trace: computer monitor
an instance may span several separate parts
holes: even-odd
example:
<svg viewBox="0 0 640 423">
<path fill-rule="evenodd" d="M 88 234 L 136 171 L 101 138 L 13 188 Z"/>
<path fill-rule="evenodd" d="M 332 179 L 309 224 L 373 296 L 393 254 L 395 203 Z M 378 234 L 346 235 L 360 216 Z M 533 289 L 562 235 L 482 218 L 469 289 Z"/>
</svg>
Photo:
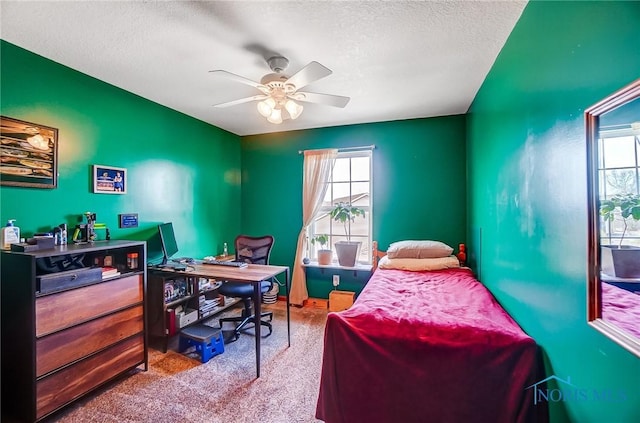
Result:
<svg viewBox="0 0 640 423">
<path fill-rule="evenodd" d="M 172 223 L 170 222 L 168 223 L 160 224 L 158 228 L 160 236 L 163 254 L 163 260 L 162 264 L 166 264 L 169 259 L 178 252 L 178 248 L 174 232 Z"/>
</svg>

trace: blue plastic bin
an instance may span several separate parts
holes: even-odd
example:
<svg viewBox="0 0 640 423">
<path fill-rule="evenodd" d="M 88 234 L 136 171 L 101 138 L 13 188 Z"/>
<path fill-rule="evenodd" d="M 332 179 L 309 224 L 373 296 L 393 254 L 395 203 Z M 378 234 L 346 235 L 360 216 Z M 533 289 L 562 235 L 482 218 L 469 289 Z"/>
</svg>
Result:
<svg viewBox="0 0 640 423">
<path fill-rule="evenodd" d="M 221 330 L 202 324 L 196 324 L 182 329 L 180 333 L 179 349 L 181 353 L 193 346 L 201 357 L 201 363 L 207 363 L 211 358 L 224 352 L 224 343 Z"/>
</svg>

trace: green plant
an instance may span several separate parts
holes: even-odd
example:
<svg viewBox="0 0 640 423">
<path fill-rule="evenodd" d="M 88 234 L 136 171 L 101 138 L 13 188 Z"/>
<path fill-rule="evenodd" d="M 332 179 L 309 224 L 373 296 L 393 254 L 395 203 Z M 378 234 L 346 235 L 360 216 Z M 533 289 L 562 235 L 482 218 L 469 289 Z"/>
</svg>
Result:
<svg viewBox="0 0 640 423">
<path fill-rule="evenodd" d="M 617 213 L 619 213 L 623 219 L 624 224 L 624 228 L 618 247 L 620 248 L 628 227 L 627 224 L 627 219 L 630 218 L 637 221 L 640 221 L 640 196 L 636 194 L 618 194 L 606 200 L 602 200 L 600 206 L 600 213 L 604 220 L 613 222 Z"/>
<path fill-rule="evenodd" d="M 349 222 L 354 222 L 356 217 L 359 216 L 365 217 L 365 211 L 362 209 L 345 202 L 340 202 L 335 205 L 334 209 L 330 213 L 331 218 L 335 221 L 343 224 L 346 236 L 348 241 L 350 241 L 350 231 L 348 227 Z"/>
<path fill-rule="evenodd" d="M 327 249 L 324 247 L 329 241 L 329 236 L 325 234 L 319 234 L 321 235 L 317 235 L 311 239 L 311 243 L 315 245 L 316 241 L 321 247 L 321 249 Z"/>
</svg>

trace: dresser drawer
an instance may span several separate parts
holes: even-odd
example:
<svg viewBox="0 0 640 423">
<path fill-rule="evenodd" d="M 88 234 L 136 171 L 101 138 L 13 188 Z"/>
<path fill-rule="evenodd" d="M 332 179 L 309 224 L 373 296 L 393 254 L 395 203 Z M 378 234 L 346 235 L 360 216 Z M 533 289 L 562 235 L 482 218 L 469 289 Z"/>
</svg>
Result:
<svg viewBox="0 0 640 423">
<path fill-rule="evenodd" d="M 143 301 L 143 279 L 140 274 L 126 277 L 55 294 L 37 298 L 35 310 L 36 320 L 36 336 L 39 337 L 89 320 L 93 318 Z"/>
<path fill-rule="evenodd" d="M 78 326 L 49 335 L 36 341 L 36 376 L 39 377 L 55 369 L 107 347 L 130 336 L 143 332 L 144 328 L 143 307 L 139 305 L 89 322 Z"/>
<path fill-rule="evenodd" d="M 37 397 L 36 412 L 37 419 L 41 418 L 123 372 L 144 362 L 144 335 L 139 335 L 78 363 L 37 381 L 36 386 L 36 393 Z"/>
</svg>

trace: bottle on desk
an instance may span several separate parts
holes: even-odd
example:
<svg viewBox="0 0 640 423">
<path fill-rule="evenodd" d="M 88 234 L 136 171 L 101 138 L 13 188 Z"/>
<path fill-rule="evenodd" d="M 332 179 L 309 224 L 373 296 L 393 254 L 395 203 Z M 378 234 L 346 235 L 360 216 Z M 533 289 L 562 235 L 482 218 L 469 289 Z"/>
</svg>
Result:
<svg viewBox="0 0 640 423">
<path fill-rule="evenodd" d="M 225 243 L 223 243 L 223 253 L 222 255 L 226 257 L 228 254 L 228 245 L 225 241 Z"/>
<path fill-rule="evenodd" d="M 60 231 L 60 245 L 67 245 L 68 240 L 67 231 L 67 224 L 65 223 L 59 225 Z"/>
<path fill-rule="evenodd" d="M 9 219 L 5 227 L 3 227 L 0 233 L 0 238 L 1 248 L 7 250 L 11 249 L 10 245 L 13 244 L 20 243 L 20 228 L 14 225 L 15 219 Z"/>
</svg>

